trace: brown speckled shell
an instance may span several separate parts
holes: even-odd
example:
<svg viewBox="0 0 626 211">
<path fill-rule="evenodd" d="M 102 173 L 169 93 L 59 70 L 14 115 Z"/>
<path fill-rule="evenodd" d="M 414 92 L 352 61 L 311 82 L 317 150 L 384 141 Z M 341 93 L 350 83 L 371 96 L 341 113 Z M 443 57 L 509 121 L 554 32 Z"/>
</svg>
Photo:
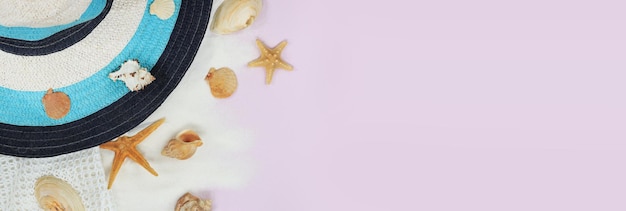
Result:
<svg viewBox="0 0 626 211">
<path fill-rule="evenodd" d="M 203 200 L 189 193 L 187 193 L 178 199 L 175 209 L 175 211 L 211 211 L 211 201 L 207 199 Z"/>
<path fill-rule="evenodd" d="M 70 108 L 70 100 L 69 96 L 62 92 L 54 92 L 50 88 L 44 96 L 43 95 L 42 101 L 45 111 L 48 116 L 53 119 L 59 119 L 64 117 L 69 112 Z"/>
<path fill-rule="evenodd" d="M 224 67 L 219 69 L 211 68 L 210 70 L 205 78 L 205 80 L 209 86 L 211 90 L 212 95 L 217 98 L 225 98 L 229 97 L 234 93 L 237 88 L 238 84 L 235 72 L 228 68 Z"/>
</svg>

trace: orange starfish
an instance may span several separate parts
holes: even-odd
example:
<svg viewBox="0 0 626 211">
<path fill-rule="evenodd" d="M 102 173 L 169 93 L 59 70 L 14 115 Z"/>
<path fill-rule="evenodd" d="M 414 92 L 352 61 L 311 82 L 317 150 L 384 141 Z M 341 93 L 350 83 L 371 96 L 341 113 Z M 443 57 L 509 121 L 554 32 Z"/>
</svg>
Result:
<svg viewBox="0 0 626 211">
<path fill-rule="evenodd" d="M 166 120 L 162 118 L 141 131 L 135 135 L 131 137 L 127 136 L 122 136 L 118 138 L 114 141 L 107 142 L 101 145 L 100 144 L 100 148 L 111 150 L 115 152 L 115 158 L 114 156 L 112 167 L 109 178 L 108 189 L 110 189 L 121 166 L 126 158 L 130 158 L 139 164 L 155 176 L 158 176 L 157 172 L 154 170 L 141 154 L 137 151 L 136 146 L 141 142 L 155 130 Z"/>
<path fill-rule="evenodd" d="M 281 55 L 283 48 L 287 45 L 287 41 L 283 41 L 279 43 L 276 47 L 272 48 L 267 47 L 261 40 L 257 39 L 256 42 L 261 52 L 260 57 L 253 61 L 249 62 L 248 67 L 265 67 L 266 71 L 266 84 L 270 84 L 273 76 L 274 70 L 277 68 L 285 69 L 290 71 L 293 70 L 293 66 L 292 66 L 281 59 Z"/>
</svg>

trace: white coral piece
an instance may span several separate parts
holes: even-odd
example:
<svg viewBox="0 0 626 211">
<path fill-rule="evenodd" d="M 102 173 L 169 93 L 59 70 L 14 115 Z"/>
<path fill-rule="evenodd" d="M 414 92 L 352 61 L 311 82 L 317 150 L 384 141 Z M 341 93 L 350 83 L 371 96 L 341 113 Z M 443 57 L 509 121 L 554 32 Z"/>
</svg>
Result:
<svg viewBox="0 0 626 211">
<path fill-rule="evenodd" d="M 136 91 L 141 90 L 146 86 L 156 79 L 156 78 L 149 73 L 147 69 L 140 66 L 138 61 L 134 60 L 128 60 L 122 64 L 121 68 L 117 71 L 109 74 L 109 78 L 113 80 L 113 81 L 120 80 L 124 81 L 127 87 L 132 91 Z"/>
</svg>

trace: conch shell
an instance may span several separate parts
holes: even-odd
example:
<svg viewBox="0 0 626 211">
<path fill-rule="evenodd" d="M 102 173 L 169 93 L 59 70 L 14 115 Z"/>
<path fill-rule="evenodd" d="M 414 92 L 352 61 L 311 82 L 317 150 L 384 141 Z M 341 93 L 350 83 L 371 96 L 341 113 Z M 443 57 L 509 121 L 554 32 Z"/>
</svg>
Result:
<svg viewBox="0 0 626 211">
<path fill-rule="evenodd" d="M 229 97 L 234 93 L 237 88 L 238 84 L 235 72 L 228 68 L 224 67 L 219 69 L 211 68 L 205 78 L 205 80 L 208 84 L 210 88 L 212 95 L 217 98 L 225 98 Z"/>
<path fill-rule="evenodd" d="M 178 199 L 175 209 L 175 211 L 210 211 L 211 209 L 211 201 L 207 199 L 203 200 L 189 193 L 187 193 Z"/>
<path fill-rule="evenodd" d="M 202 141 L 198 134 L 192 130 L 185 130 L 176 135 L 175 139 L 171 139 L 161 152 L 162 155 L 169 157 L 175 158 L 180 160 L 184 160 L 190 158 L 194 154 L 198 146 L 204 145 Z"/>
<path fill-rule="evenodd" d="M 222 34 L 227 34 L 235 32 L 243 29 L 251 25 L 262 8 L 262 0 L 225 0 L 218 8 L 215 14 L 215 18 L 210 26 L 210 30 L 215 33 Z"/>
<path fill-rule="evenodd" d="M 138 91 L 142 89 L 156 79 L 147 70 L 147 69 L 140 66 L 138 61 L 134 60 L 128 60 L 122 64 L 120 69 L 117 71 L 109 74 L 109 78 L 115 81 L 119 79 L 125 82 L 125 84 L 129 90 L 134 91 Z"/>
<path fill-rule="evenodd" d="M 76 190 L 71 187 L 71 185 L 60 179 L 52 176 L 43 176 L 36 181 L 35 188 L 35 196 L 38 202 L 40 207 L 47 211 L 84 211 L 85 208 L 79 195 Z"/>
<path fill-rule="evenodd" d="M 175 4 L 173 0 L 155 0 L 150 6 L 150 11 L 149 9 L 150 14 L 155 15 L 159 18 L 163 20 L 169 19 L 174 13 L 175 11 Z"/>
<path fill-rule="evenodd" d="M 70 98 L 65 93 L 61 92 L 54 92 L 53 89 L 49 89 L 42 99 L 43 106 L 46 113 L 50 118 L 55 119 L 59 119 L 65 116 L 69 112 L 70 108 Z"/>
</svg>

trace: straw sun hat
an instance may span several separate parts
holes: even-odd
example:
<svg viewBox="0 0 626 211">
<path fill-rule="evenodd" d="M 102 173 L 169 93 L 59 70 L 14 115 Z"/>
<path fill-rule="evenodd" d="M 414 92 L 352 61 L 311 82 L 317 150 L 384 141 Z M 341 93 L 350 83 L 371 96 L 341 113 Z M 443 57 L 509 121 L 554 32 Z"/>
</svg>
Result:
<svg viewBox="0 0 626 211">
<path fill-rule="evenodd" d="M 0 154 L 22 157 L 48 157 L 77 151 L 96 146 L 119 137 L 142 122 L 159 107 L 177 85 L 189 67 L 199 47 L 208 23 L 212 0 L 59 0 L 39 1 L 5 0 L 0 8 Z M 153 81 L 142 85 L 142 80 L 152 77 Z M 123 73 L 129 80 L 116 80 Z M 132 89 L 139 84 L 138 89 Z"/>
</svg>

